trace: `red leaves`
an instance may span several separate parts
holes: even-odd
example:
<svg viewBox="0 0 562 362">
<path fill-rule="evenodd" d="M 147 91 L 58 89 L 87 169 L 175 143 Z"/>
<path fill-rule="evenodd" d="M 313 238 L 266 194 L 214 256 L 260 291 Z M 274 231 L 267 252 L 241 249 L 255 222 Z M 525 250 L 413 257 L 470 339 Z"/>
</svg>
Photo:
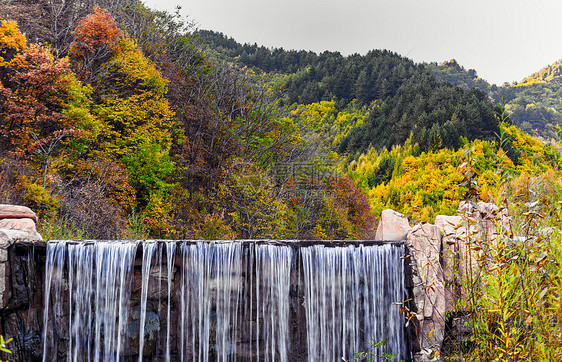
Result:
<svg viewBox="0 0 562 362">
<path fill-rule="evenodd" d="M 123 35 L 122 31 L 118 28 L 112 16 L 107 10 L 96 7 L 93 14 L 87 16 L 81 20 L 74 34 L 74 41 L 72 42 L 69 54 L 77 73 L 81 79 L 91 82 L 99 65 L 110 59 L 113 55 L 121 51 L 119 40 Z"/>
<path fill-rule="evenodd" d="M 352 180 L 347 177 L 332 177 L 327 188 L 334 194 L 332 194 L 337 203 L 347 208 L 348 212 L 348 218 L 356 228 L 356 238 L 369 238 L 374 231 L 375 223 L 375 218 L 371 211 L 370 205 L 367 196 L 362 189 L 355 185 Z"/>
</svg>

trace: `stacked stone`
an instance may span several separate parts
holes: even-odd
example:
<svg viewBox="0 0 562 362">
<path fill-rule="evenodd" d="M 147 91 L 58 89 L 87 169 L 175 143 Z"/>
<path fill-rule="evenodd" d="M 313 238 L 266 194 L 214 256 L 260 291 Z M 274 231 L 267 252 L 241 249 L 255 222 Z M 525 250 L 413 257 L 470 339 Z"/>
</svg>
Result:
<svg viewBox="0 0 562 362">
<path fill-rule="evenodd" d="M 12 205 L 0 204 L 0 240 L 2 248 L 4 248 L 4 244 L 20 239 L 33 240 L 42 240 L 41 235 L 37 232 L 36 227 L 37 216 L 32 210 L 27 207 Z"/>
</svg>

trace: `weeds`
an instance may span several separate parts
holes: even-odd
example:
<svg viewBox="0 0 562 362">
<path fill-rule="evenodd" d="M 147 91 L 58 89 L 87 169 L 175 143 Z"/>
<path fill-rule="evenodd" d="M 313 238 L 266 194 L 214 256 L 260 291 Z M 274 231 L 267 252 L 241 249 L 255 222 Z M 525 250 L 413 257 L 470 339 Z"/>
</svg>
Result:
<svg viewBox="0 0 562 362">
<path fill-rule="evenodd" d="M 516 190 L 508 187 L 503 199 L 490 221 L 494 222 L 495 232 L 490 235 L 469 231 L 476 220 L 466 216 L 466 232 L 462 241 L 470 250 L 465 256 L 466 269 L 457 268 L 457 279 L 462 289 L 454 308 L 457 315 L 466 315 L 464 326 L 470 329 L 471 335 L 468 343 L 459 339 L 454 343 L 448 343 L 445 360 L 511 361 L 528 360 L 547 361 L 562 360 L 562 233 L 560 229 L 562 223 L 562 187 L 559 179 L 544 178 L 535 180 L 524 196 Z M 511 226 L 507 228 L 498 215 L 506 211 L 511 215 Z"/>
<path fill-rule="evenodd" d="M 371 362 L 380 361 L 397 362 L 401 361 L 396 357 L 399 353 L 391 353 L 385 349 L 386 341 L 374 341 L 373 339 L 371 346 L 367 351 L 355 353 L 353 361 L 367 361 Z"/>
</svg>

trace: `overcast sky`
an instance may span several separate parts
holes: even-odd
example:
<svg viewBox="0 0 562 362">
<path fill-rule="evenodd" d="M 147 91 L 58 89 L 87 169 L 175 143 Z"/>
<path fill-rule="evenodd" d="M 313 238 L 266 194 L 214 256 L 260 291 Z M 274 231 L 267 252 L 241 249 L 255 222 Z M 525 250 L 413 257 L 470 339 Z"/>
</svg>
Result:
<svg viewBox="0 0 562 362">
<path fill-rule="evenodd" d="M 321 51 L 327 50 L 338 51 L 345 55 L 355 53 L 364 54 L 371 49 L 388 49 L 410 58 L 417 62 L 440 62 L 454 58 L 467 69 L 475 69 L 479 76 L 494 84 L 517 81 L 562 58 L 562 0 L 144 0 L 145 4 L 154 9 L 173 9 L 177 5 L 182 6 L 182 13 L 196 23 L 198 28 L 222 32 L 241 43 L 255 43 L 269 47 L 282 47 L 286 49 Z"/>
</svg>

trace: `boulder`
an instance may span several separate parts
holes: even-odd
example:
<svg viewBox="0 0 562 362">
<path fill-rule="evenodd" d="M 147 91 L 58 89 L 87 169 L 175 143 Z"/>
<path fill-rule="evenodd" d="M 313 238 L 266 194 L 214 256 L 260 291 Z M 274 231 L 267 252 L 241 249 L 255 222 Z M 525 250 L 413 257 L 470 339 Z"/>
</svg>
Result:
<svg viewBox="0 0 562 362">
<path fill-rule="evenodd" d="M 392 241 L 399 241 L 406 240 L 408 232 L 412 229 L 411 228 L 406 217 L 402 214 L 395 211 L 391 209 L 387 209 L 382 211 L 378 226 L 376 231 L 375 240 Z"/>
<path fill-rule="evenodd" d="M 29 208 L 24 206 L 14 205 L 0 204 L 0 219 L 12 219 L 27 218 L 31 219 L 35 222 L 37 222 L 37 217 L 35 213 Z"/>
<path fill-rule="evenodd" d="M 41 235 L 37 232 L 35 223 L 32 219 L 28 218 L 16 218 L 18 219 L 10 218 L 6 218 L 4 219 L 0 219 L 0 230 L 11 230 L 22 231 L 28 234 L 24 237 L 17 237 L 21 239 L 36 240 L 42 240 Z"/>
<path fill-rule="evenodd" d="M 446 314 L 446 304 L 445 285 L 441 254 L 441 246 L 442 238 L 440 228 L 425 222 L 413 227 L 407 234 L 407 245 L 412 257 L 410 262 L 413 276 L 413 300 L 416 305 L 419 327 L 417 331 L 417 339 L 422 353 L 421 360 L 427 360 L 432 351 L 440 350 L 444 337 Z"/>
<path fill-rule="evenodd" d="M 0 229 L 0 250 L 7 250 L 16 240 L 21 239 L 27 239 L 29 235 L 25 232 L 20 230 L 16 230 Z M 1 263 L 3 261 L 1 260 L 0 260 Z"/>
</svg>

